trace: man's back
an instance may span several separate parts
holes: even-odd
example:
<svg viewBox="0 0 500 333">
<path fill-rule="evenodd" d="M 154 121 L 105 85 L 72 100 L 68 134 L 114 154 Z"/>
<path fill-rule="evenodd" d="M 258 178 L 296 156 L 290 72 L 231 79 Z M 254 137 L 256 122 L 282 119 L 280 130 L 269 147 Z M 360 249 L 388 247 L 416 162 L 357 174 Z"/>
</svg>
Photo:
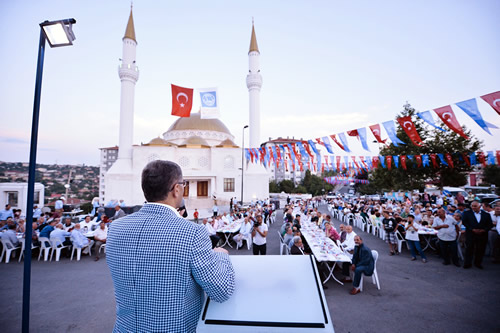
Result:
<svg viewBox="0 0 500 333">
<path fill-rule="evenodd" d="M 203 289 L 212 300 L 220 302 L 227 300 L 234 290 L 234 272 L 227 254 L 213 252 L 210 239 L 204 227 L 187 221 L 180 217 L 168 206 L 157 204 L 147 204 L 138 212 L 127 216 L 112 223 L 108 231 L 107 248 L 107 260 L 114 283 L 117 308 L 116 332 L 134 331 L 163 332 L 194 332 L 201 312 Z"/>
</svg>

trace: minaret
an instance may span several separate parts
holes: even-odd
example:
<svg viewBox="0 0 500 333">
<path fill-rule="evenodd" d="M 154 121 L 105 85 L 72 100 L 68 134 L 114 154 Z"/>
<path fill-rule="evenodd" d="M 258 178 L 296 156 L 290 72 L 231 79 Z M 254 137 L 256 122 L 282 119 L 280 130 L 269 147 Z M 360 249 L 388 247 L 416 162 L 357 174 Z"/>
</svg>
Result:
<svg viewBox="0 0 500 333">
<path fill-rule="evenodd" d="M 248 54 L 249 58 L 249 72 L 246 79 L 247 87 L 249 91 L 249 147 L 254 148 L 260 147 L 260 92 L 262 85 L 262 77 L 260 73 L 260 66 L 259 62 L 260 54 L 257 43 L 253 20 L 252 21 L 252 31 L 249 52 Z"/>
<path fill-rule="evenodd" d="M 131 8 L 130 14 L 123 41 L 123 52 L 121 62 L 119 66 L 119 75 L 121 82 L 120 118 L 119 145 L 118 160 L 123 160 L 130 161 L 130 166 L 132 162 L 133 132 L 134 110 L 134 105 L 135 85 L 139 76 L 139 71 L 136 65 L 136 49 L 137 43 L 135 33 L 132 10 Z"/>
</svg>

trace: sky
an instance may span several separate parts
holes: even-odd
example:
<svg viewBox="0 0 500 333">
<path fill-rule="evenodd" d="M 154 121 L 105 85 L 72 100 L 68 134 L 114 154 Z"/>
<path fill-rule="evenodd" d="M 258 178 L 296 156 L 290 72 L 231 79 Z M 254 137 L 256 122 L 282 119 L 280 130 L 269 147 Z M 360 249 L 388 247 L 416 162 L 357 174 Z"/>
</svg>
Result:
<svg viewBox="0 0 500 333">
<path fill-rule="evenodd" d="M 363 127 L 395 118 L 407 101 L 419 111 L 426 111 L 500 90 L 500 46 L 498 42 L 500 2 L 495 0 L 356 1 L 170 1 L 135 0 L 133 8 L 140 76 L 136 86 L 133 143 L 146 143 L 165 132 L 178 117 L 171 116 L 170 84 L 194 88 L 219 87 L 221 118 L 241 146 L 242 127 L 248 123 L 248 92 L 245 81 L 248 70 L 248 54 L 253 16 L 259 49 L 263 86 L 261 92 L 261 141 L 281 136 L 310 139 Z M 29 153 L 38 42 L 41 22 L 73 17 L 77 22 L 73 27 L 76 38 L 72 47 L 46 48 L 41 101 L 37 163 L 46 163 L 99 165 L 99 148 L 118 145 L 120 101 L 119 59 L 122 52 L 122 41 L 130 10 L 129 0 L 44 0 L 2 0 L 0 4 L 0 29 L 3 33 L 0 62 L 3 66 L 3 78 L 0 83 L 0 161 L 27 162 Z M 500 129 L 492 130 L 492 135 L 487 134 L 462 111 L 453 105 L 457 119 L 485 143 L 485 150 L 500 149 L 498 142 Z M 481 99 L 478 104 L 484 119 L 500 127 L 500 116 Z M 369 155 L 355 138 L 349 138 L 350 147 L 356 155 Z M 377 145 L 370 143 L 371 154 L 377 154 Z M 199 110 L 199 101 L 194 100 L 193 111 Z M 345 155 L 337 146 L 334 154 Z"/>
</svg>

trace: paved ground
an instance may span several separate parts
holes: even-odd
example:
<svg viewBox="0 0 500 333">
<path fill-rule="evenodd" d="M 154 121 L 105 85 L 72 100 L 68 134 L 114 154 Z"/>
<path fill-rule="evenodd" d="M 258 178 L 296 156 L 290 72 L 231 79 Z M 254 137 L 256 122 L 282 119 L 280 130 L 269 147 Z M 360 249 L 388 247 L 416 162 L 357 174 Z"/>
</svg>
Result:
<svg viewBox="0 0 500 333">
<path fill-rule="evenodd" d="M 483 271 L 475 268 L 467 270 L 453 266 L 442 266 L 440 258 L 428 252 L 429 263 L 425 264 L 419 261 L 411 262 L 406 248 L 400 256 L 389 256 L 386 244 L 379 239 L 355 229 L 362 235 L 367 246 L 380 252 L 380 257 L 377 267 L 381 285 L 380 291 L 366 279 L 364 292 L 354 296 L 348 295 L 351 285 L 342 286 L 333 281 L 328 282 L 328 288 L 325 292 L 336 332 L 500 332 L 500 289 L 499 285 L 500 265 L 494 265 L 486 258 Z M 111 332 L 115 318 L 115 304 L 111 279 L 105 260 L 95 262 L 85 255 L 79 263 L 64 258 L 59 262 L 33 262 L 32 271 L 31 332 Z M 2 332 L 19 332 L 21 327 L 22 291 L 22 281 L 23 265 L 15 260 L 8 264 L 0 263 L 0 276 L 3 282 L 2 295 L 0 299 L 0 320 Z M 268 242 L 268 254 L 279 254 L 279 243 L 277 231 L 281 225 L 282 217 L 279 213 L 276 223 L 270 227 Z M 248 255 L 251 251 L 231 249 L 231 255 Z M 308 304 L 292 305 L 296 312 Z M 337 228 L 340 222 L 334 221 Z"/>
</svg>

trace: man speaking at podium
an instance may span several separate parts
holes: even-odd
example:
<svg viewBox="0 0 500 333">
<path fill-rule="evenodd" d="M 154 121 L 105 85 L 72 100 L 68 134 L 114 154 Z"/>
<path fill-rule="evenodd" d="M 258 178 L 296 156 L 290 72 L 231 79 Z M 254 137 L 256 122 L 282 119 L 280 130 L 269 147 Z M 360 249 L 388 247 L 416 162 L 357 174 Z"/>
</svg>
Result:
<svg viewBox="0 0 500 333">
<path fill-rule="evenodd" d="M 181 217 L 177 211 L 181 204 L 185 185 L 180 167 L 173 162 L 157 160 L 149 163 L 142 172 L 142 187 L 147 203 L 137 212 L 114 221 L 109 227 L 107 243 L 107 261 L 113 281 L 115 290 L 117 318 L 115 323 L 114 332 L 195 332 L 203 301 L 203 290 L 215 302 L 225 302 L 234 292 L 234 271 L 226 250 L 219 248 L 213 250 L 209 236 L 204 226 L 189 222 Z"/>
</svg>

